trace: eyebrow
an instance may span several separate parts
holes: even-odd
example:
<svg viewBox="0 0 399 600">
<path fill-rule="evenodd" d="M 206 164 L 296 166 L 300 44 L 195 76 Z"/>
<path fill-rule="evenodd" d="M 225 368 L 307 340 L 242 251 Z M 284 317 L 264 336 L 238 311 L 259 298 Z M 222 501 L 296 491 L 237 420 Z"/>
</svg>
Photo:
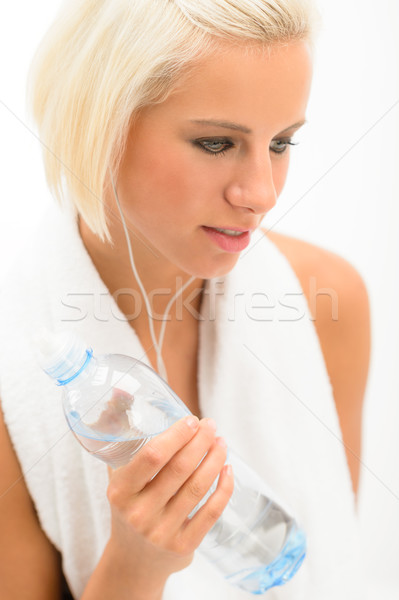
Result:
<svg viewBox="0 0 399 600">
<path fill-rule="evenodd" d="M 252 130 L 245 126 L 233 122 L 216 120 L 214 119 L 198 119 L 190 121 L 193 123 L 203 125 L 209 125 L 214 126 L 240 131 L 247 134 L 251 134 Z M 305 118 L 280 132 L 281 134 L 293 129 L 298 129 L 307 122 Z"/>
</svg>

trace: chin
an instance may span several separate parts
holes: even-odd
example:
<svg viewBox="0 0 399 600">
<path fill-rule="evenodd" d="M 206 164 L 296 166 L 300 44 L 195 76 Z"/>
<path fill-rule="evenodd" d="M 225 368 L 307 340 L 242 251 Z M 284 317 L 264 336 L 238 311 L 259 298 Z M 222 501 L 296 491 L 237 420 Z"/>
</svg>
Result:
<svg viewBox="0 0 399 600">
<path fill-rule="evenodd" d="M 210 279 L 225 276 L 232 271 L 240 257 L 240 253 L 228 255 L 224 254 L 220 256 L 219 260 L 214 259 L 206 265 L 199 265 L 189 270 L 191 275 L 202 279 Z"/>
</svg>

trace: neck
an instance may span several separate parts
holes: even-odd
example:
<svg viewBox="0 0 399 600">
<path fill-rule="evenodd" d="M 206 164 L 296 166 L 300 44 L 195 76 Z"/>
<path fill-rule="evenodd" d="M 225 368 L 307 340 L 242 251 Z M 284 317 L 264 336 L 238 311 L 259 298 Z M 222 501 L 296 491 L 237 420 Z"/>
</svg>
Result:
<svg viewBox="0 0 399 600">
<path fill-rule="evenodd" d="M 99 274 L 121 310 L 126 315 L 135 315 L 132 324 L 137 332 L 148 330 L 148 317 L 145 303 L 139 284 L 132 270 L 127 243 L 121 222 L 113 216 L 109 227 L 113 243 L 103 242 L 93 233 L 83 219 L 79 218 L 79 231 L 84 244 Z M 189 274 L 185 273 L 169 262 L 145 241 L 129 232 L 133 255 L 137 271 L 148 297 L 154 320 L 154 331 L 159 335 L 163 316 L 170 300 L 190 278 Z M 169 330 L 170 324 L 198 320 L 204 280 L 196 277 L 177 298 L 170 308 L 167 318 Z"/>
</svg>

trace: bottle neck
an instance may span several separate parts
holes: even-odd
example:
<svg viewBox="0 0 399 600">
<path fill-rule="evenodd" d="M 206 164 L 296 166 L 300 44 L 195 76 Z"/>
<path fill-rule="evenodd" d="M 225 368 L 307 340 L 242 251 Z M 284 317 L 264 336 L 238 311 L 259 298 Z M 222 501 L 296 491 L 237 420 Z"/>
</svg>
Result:
<svg viewBox="0 0 399 600">
<path fill-rule="evenodd" d="M 96 367 L 96 360 L 93 355 L 93 351 L 91 348 L 85 350 L 85 356 L 81 358 L 83 361 L 81 365 L 76 368 L 76 365 L 71 369 L 63 374 L 61 378 L 57 379 L 57 385 L 62 387 L 67 386 L 71 389 L 77 385 L 81 385 L 82 381 L 86 379 L 95 371 Z"/>
</svg>

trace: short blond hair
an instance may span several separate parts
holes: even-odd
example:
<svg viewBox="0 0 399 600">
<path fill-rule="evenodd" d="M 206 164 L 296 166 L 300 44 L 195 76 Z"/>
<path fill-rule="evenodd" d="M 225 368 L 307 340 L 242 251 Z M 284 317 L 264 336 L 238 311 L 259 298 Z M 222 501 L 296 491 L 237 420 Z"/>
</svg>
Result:
<svg viewBox="0 0 399 600">
<path fill-rule="evenodd" d="M 128 131 L 134 117 L 142 107 L 165 100 L 180 74 L 201 56 L 216 49 L 222 40 L 270 45 L 305 39 L 312 43 L 318 20 L 318 14 L 311 0 L 66 0 L 35 54 L 28 77 L 28 106 L 43 144 L 43 156 L 47 182 L 52 194 L 61 202 L 69 200 L 93 231 L 103 239 L 110 239 L 103 202 L 104 192 L 109 183 L 108 170 L 116 174 L 124 151 Z"/>
</svg>

